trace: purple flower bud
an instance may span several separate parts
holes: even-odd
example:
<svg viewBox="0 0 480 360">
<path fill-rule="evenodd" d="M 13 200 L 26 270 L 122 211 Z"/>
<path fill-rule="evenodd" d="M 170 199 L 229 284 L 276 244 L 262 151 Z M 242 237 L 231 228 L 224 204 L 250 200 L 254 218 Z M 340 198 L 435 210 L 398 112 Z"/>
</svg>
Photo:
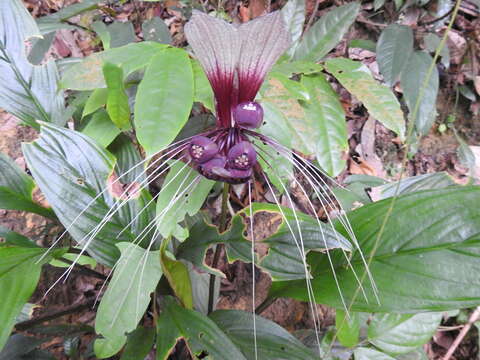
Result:
<svg viewBox="0 0 480 360">
<path fill-rule="evenodd" d="M 263 114 L 264 114 L 262 106 L 256 102 L 243 102 L 236 106 L 233 112 L 234 119 L 237 125 L 246 128 L 258 128 L 261 124 L 263 120 Z"/>
<path fill-rule="evenodd" d="M 256 152 L 251 143 L 247 141 L 242 141 L 231 148 L 228 153 L 227 158 L 231 168 L 239 170 L 247 170 L 251 168 L 256 162 Z"/>
<path fill-rule="evenodd" d="M 224 156 L 218 155 L 220 156 L 216 156 L 212 159 L 204 163 L 203 163 L 201 167 L 203 172 L 206 174 L 212 174 L 221 176 L 225 176 L 226 172 L 225 168 L 227 160 Z"/>
<path fill-rule="evenodd" d="M 191 141 L 189 147 L 189 153 L 193 160 L 197 163 L 201 164 L 207 162 L 216 156 L 218 152 L 218 147 L 216 143 L 210 139 L 204 136 L 195 136 Z"/>
</svg>

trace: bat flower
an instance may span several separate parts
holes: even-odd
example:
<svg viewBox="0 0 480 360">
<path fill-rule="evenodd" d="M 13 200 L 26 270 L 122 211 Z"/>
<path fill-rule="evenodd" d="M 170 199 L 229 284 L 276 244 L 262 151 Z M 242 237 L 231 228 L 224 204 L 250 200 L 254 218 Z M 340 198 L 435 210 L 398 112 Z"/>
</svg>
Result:
<svg viewBox="0 0 480 360">
<path fill-rule="evenodd" d="M 250 140 L 252 136 L 264 140 L 261 135 L 252 130 L 258 128 L 263 122 L 263 108 L 255 99 L 268 71 L 290 45 L 290 36 L 280 12 L 274 12 L 238 26 L 234 25 L 195 10 L 191 20 L 185 25 L 185 33 L 188 41 L 201 64 L 212 87 L 214 94 L 217 120 L 215 129 L 193 138 L 188 145 L 188 154 L 196 169 L 207 178 L 232 183 L 244 183 L 250 178 L 257 160 L 257 154 Z"/>
</svg>

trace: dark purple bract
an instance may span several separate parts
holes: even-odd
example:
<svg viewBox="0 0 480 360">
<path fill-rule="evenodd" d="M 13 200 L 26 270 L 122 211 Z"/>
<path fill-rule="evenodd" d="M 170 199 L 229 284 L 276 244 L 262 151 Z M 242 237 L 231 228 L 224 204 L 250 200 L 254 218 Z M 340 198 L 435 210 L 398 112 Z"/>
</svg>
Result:
<svg viewBox="0 0 480 360">
<path fill-rule="evenodd" d="M 218 146 L 215 142 L 208 138 L 204 136 L 195 136 L 191 141 L 189 147 L 189 153 L 192 158 L 196 163 L 201 164 L 206 162 L 212 159 L 217 155 L 219 150 Z"/>
</svg>

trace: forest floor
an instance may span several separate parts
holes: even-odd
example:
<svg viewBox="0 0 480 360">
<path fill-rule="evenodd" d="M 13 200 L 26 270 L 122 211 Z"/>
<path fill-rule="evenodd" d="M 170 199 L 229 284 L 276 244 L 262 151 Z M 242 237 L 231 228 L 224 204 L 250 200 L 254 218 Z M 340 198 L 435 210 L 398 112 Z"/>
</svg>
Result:
<svg viewBox="0 0 480 360">
<path fill-rule="evenodd" d="M 452 54 L 450 68 L 441 72 L 441 91 L 439 95 L 437 122 L 428 135 L 420 141 L 416 155 L 408 161 L 407 172 L 409 176 L 434 172 L 445 171 L 459 183 L 466 183 L 468 171 L 480 172 L 480 103 L 470 101 L 460 97 L 453 113 L 455 98 L 452 94 L 456 85 L 462 82 L 462 60 L 466 53 L 466 42 L 479 41 L 475 44 L 480 50 L 480 38 L 466 38 L 465 29 L 480 27 L 480 22 L 467 13 L 460 13 L 448 44 Z M 363 106 L 343 89 L 339 88 L 347 115 L 350 145 L 347 170 L 341 175 L 340 180 L 351 174 L 366 174 L 394 180 L 398 177 L 402 156 L 399 144 L 394 134 L 370 117 Z M 61 274 L 61 269 L 51 267 L 44 276 L 32 300 L 39 306 L 34 312 L 34 318 L 44 315 L 47 308 L 49 313 L 78 306 L 78 310 L 61 318 L 63 322 L 94 324 L 94 311 L 89 307 L 79 308 L 98 292 L 103 280 L 75 271 L 66 283 L 59 283 L 45 299 L 42 295 Z M 237 262 L 233 264 L 220 263 L 220 267 L 228 276 L 222 281 L 219 308 L 250 310 L 252 306 L 252 270 L 250 266 Z M 175 43 L 180 45 L 185 41 L 182 29 L 182 19 L 176 10 L 177 0 L 168 0 L 160 3 L 131 2 L 115 7 L 115 19 L 120 20 L 129 20 L 138 25 L 138 20 L 159 16 L 167 20 Z M 0 210 L 0 224 L 48 245 L 61 230 L 40 216 L 13 211 Z M 0 151 L 14 159 L 22 168 L 27 169 L 21 150 L 21 143 L 33 141 L 37 135 L 31 128 L 22 126 L 15 117 L 0 111 Z M 307 304 L 287 299 L 279 299 L 265 310 L 262 315 L 273 320 L 290 331 L 312 328 L 313 324 Z M 57 36 L 50 51 L 53 57 L 84 56 L 98 50 L 98 43 L 91 34 L 79 31 L 61 30 Z M 441 359 L 456 337 L 463 323 L 450 320 L 425 347 L 430 359 Z M 350 39 L 359 38 L 377 40 L 381 27 L 362 15 L 345 38 Z M 348 49 L 344 40 L 334 51 L 333 56 L 346 56 L 364 62 L 373 71 L 379 73 L 374 53 L 367 50 Z M 458 360 L 476 359 L 478 355 L 478 332 L 474 328 L 466 336 L 452 358 Z M 37 17 L 56 11 L 74 0 L 24 0 L 32 14 Z M 225 9 L 234 17 L 239 11 L 242 17 L 254 17 L 265 11 L 265 3 L 261 0 L 251 0 L 247 10 L 233 1 L 226 2 Z M 449 122 L 453 114 L 454 120 L 453 125 L 460 136 L 477 156 L 476 165 L 468 170 L 459 157 L 459 142 Z M 269 276 L 257 269 L 256 273 L 257 305 L 265 298 L 270 282 Z M 334 323 L 334 309 L 319 305 L 321 321 L 320 327 L 323 331 Z M 276 220 L 266 217 L 257 221 L 258 237 L 265 237 Z M 64 343 L 60 337 L 55 337 L 45 345 L 54 350 L 59 359 L 67 359 L 63 354 Z M 341 1 L 319 0 L 316 16 L 320 16 Z M 308 17 L 312 16 L 316 3 L 309 0 L 307 8 Z M 107 270 L 98 265 L 96 271 L 107 275 Z M 273 2 L 272 9 L 279 7 L 281 3 Z M 138 38 L 141 30 L 136 25 Z M 423 31 L 420 25 L 416 30 Z"/>
</svg>

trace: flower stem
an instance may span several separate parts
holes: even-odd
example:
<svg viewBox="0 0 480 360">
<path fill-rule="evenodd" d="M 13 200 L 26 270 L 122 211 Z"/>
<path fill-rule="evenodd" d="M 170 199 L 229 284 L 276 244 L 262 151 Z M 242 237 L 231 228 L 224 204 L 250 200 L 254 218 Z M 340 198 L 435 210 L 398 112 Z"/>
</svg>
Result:
<svg viewBox="0 0 480 360">
<path fill-rule="evenodd" d="M 226 229 L 228 205 L 228 199 L 230 187 L 230 184 L 224 183 L 223 191 L 222 196 L 222 204 L 220 218 L 219 231 L 223 233 Z M 214 305 L 215 286 L 216 276 L 212 274 L 210 275 L 209 288 L 208 309 L 208 313 L 212 313 Z M 220 259 L 221 254 L 223 246 L 223 244 L 218 244 L 216 247 L 211 267 L 216 268 Z"/>
</svg>

